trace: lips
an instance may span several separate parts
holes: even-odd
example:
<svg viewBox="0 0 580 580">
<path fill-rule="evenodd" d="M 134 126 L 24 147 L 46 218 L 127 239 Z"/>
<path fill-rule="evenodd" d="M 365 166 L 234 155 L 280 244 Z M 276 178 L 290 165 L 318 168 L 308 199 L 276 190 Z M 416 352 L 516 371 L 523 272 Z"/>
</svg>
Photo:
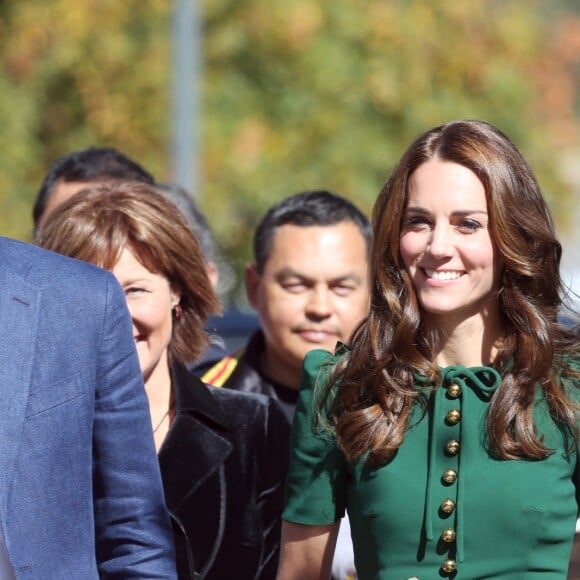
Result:
<svg viewBox="0 0 580 580">
<path fill-rule="evenodd" d="M 465 271 L 447 270 L 431 270 L 424 267 L 423 271 L 426 277 L 436 280 L 441 281 L 452 281 L 458 279 L 465 274 Z"/>
<path fill-rule="evenodd" d="M 318 343 L 322 343 L 326 342 L 330 340 L 335 340 L 338 334 L 334 331 L 316 328 L 306 328 L 304 329 L 298 329 L 297 332 L 303 339 L 309 342 Z"/>
</svg>

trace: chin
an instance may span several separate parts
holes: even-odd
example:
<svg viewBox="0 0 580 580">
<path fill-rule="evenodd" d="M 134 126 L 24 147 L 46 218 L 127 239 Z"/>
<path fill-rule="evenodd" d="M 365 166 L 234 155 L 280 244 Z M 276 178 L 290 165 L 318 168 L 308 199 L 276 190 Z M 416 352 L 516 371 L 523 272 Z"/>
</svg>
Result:
<svg viewBox="0 0 580 580">
<path fill-rule="evenodd" d="M 422 309 L 426 314 L 431 315 L 451 315 L 458 312 L 462 311 L 462 307 L 456 308 L 447 306 L 443 307 L 440 307 L 432 305 L 422 305 Z"/>
<path fill-rule="evenodd" d="M 483 316 L 485 311 L 481 304 L 475 304 L 471 303 L 467 304 L 457 304 L 453 305 L 447 304 L 426 304 L 421 305 L 422 311 L 428 316 L 439 317 L 448 317 L 445 319 L 451 321 L 454 317 L 467 318 Z"/>
</svg>

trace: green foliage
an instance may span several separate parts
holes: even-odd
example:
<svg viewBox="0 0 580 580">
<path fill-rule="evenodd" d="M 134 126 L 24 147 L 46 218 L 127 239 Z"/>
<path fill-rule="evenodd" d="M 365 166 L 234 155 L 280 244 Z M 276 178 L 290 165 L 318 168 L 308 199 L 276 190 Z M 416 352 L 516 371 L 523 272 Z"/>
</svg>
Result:
<svg viewBox="0 0 580 580">
<path fill-rule="evenodd" d="M 99 0 L 75 2 L 64 0 L 16 2 L 3 1 L 0 17 L 0 122 L 6 147 L 0 163 L 0 202 L 4 211 L 0 217 L 0 231 L 4 234 L 27 240 L 31 234 L 31 208 L 39 185 L 50 164 L 65 152 L 95 144 L 116 146 L 141 162 L 154 172 L 164 174 L 167 164 L 168 86 L 168 8 L 165 3 L 153 0 Z"/>
<path fill-rule="evenodd" d="M 560 155 L 578 140 L 577 82 L 579 17 L 572 3 L 537 0 L 353 0 L 205 0 L 202 7 L 204 40 L 202 148 L 203 183 L 199 198 L 225 254 L 238 270 L 249 257 L 251 231 L 267 207 L 284 196 L 304 189 L 327 188 L 349 197 L 367 212 L 393 165 L 413 137 L 428 128 L 455 118 L 480 118 L 498 125 L 517 143 L 532 162 L 558 216 L 570 201 L 570 191 L 560 174 Z M 156 0 L 4 0 L 0 5 L 0 121 L 6 146 L 0 161 L 0 232 L 27 240 L 31 231 L 30 210 L 38 185 L 51 162 L 63 153 L 93 144 L 116 146 L 143 164 L 162 181 L 170 179 L 168 146 L 170 131 L 170 24 L 172 3 Z"/>
</svg>

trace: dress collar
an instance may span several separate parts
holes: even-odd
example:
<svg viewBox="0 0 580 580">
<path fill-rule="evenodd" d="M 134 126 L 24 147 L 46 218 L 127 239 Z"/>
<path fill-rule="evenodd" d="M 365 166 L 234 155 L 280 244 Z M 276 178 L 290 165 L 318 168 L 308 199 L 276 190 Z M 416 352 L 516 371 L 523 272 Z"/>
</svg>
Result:
<svg viewBox="0 0 580 580">
<path fill-rule="evenodd" d="M 463 388 L 470 388 L 485 400 L 489 400 L 501 383 L 501 377 L 497 370 L 488 366 L 467 367 L 460 365 L 454 365 L 442 368 L 438 367 L 441 378 L 441 386 L 446 388 L 453 384 L 458 384 Z M 414 372 L 414 377 L 417 383 L 424 387 L 438 387 L 436 378 L 428 377 Z"/>
</svg>

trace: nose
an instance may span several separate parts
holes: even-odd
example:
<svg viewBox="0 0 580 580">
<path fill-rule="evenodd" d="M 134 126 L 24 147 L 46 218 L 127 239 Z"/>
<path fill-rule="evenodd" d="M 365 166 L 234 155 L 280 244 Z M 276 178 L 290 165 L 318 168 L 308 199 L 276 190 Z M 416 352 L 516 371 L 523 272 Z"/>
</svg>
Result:
<svg viewBox="0 0 580 580">
<path fill-rule="evenodd" d="M 327 318 L 332 314 L 332 302 L 329 289 L 317 287 L 312 289 L 310 291 L 306 305 L 306 312 L 307 316 L 313 319 L 319 320 Z"/>
<path fill-rule="evenodd" d="M 428 249 L 432 256 L 439 259 L 450 257 L 453 253 L 453 233 L 450 226 L 447 224 L 437 224 L 432 230 L 430 239 Z"/>
</svg>

